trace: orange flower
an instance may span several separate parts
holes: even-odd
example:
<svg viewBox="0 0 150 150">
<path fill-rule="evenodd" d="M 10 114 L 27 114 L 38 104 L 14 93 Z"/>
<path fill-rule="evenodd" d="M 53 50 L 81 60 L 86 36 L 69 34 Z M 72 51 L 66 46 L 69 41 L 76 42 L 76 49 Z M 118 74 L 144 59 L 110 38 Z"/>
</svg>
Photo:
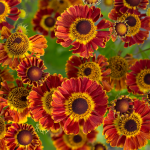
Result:
<svg viewBox="0 0 150 150">
<path fill-rule="evenodd" d="M 4 98 L 0 97 L 0 103 L 4 105 L 8 106 L 9 111 L 10 115 L 13 119 L 14 122 L 26 122 L 28 117 L 30 116 L 30 112 L 28 107 L 27 98 L 27 97 L 29 94 L 31 87 L 28 86 L 26 87 L 25 88 L 21 80 L 16 79 L 16 82 L 17 86 L 14 86 L 10 88 L 6 82 L 5 80 L 1 85 L 2 85 L 2 91 L 0 91 L 0 94 L 3 94 L 4 96 Z"/>
<path fill-rule="evenodd" d="M 47 46 L 47 42 L 43 35 L 35 35 L 29 38 L 28 38 L 26 34 L 24 34 L 21 28 L 22 27 L 18 27 L 18 28 L 15 33 L 11 33 L 9 29 L 7 27 L 3 27 L 2 30 L 1 35 L 3 39 L 6 39 L 6 42 L 2 44 L 1 42 L 0 45 L 0 63 L 2 63 L 2 66 L 7 65 L 13 69 L 16 69 L 19 63 L 23 58 L 32 55 L 28 52 L 30 51 L 33 54 L 39 55 L 43 55 L 44 53 L 44 48 L 48 47 Z"/>
</svg>

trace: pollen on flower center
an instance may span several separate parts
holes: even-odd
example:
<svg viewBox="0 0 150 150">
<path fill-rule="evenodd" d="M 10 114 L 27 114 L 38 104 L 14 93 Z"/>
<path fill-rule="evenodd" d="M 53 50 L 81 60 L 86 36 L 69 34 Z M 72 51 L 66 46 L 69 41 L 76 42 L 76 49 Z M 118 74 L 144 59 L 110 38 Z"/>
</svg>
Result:
<svg viewBox="0 0 150 150">
<path fill-rule="evenodd" d="M 127 3 L 131 6 L 138 6 L 141 0 L 126 0 Z"/>
<path fill-rule="evenodd" d="M 75 99 L 72 104 L 72 108 L 75 113 L 79 114 L 83 114 L 87 111 L 88 107 L 87 101 L 86 100 L 82 98 L 77 98 L 79 99 Z"/>
<path fill-rule="evenodd" d="M 82 137 L 80 135 L 76 135 L 73 137 L 73 141 L 76 143 L 78 143 L 82 141 Z"/>
<path fill-rule="evenodd" d="M 120 23 L 115 23 L 117 24 L 113 27 L 115 27 L 115 31 L 118 36 L 125 36 L 126 32 L 127 34 L 128 29 L 127 25 L 125 23 L 119 22 Z"/>
<path fill-rule="evenodd" d="M 130 16 L 126 18 L 127 22 L 128 25 L 132 27 L 136 25 L 136 19 L 132 16 Z"/>
<path fill-rule="evenodd" d="M 19 109 L 24 108 L 28 107 L 27 106 L 27 99 L 26 98 L 29 94 L 29 90 L 28 90 L 24 87 L 18 87 L 14 88 L 9 94 L 8 97 L 8 103 L 15 108 Z"/>
<path fill-rule="evenodd" d="M 27 76 L 28 76 L 30 80 L 35 81 L 37 81 L 41 79 L 42 75 L 42 71 L 39 67 L 33 66 L 29 68 L 27 72 Z"/>
<path fill-rule="evenodd" d="M 145 83 L 150 85 L 150 74 L 146 74 L 144 78 L 144 81 Z"/>
<path fill-rule="evenodd" d="M 129 103 L 127 99 L 123 98 L 124 99 L 117 100 L 115 108 L 117 112 L 118 111 L 121 113 L 126 113 L 128 111 L 129 107 Z"/>
<path fill-rule="evenodd" d="M 0 3 L 0 15 L 4 13 L 5 9 L 5 5 L 1 2 Z"/>
<path fill-rule="evenodd" d="M 53 27 L 55 23 L 55 19 L 51 17 L 47 17 L 45 20 L 45 25 L 48 27 Z"/>
<path fill-rule="evenodd" d="M 17 32 L 13 33 L 9 36 L 9 37 L 6 42 L 6 48 L 7 52 L 11 54 L 12 55 L 19 56 L 17 55 L 22 55 L 26 52 L 28 51 L 29 47 L 29 40 L 27 36 L 23 33 Z"/>
<path fill-rule="evenodd" d="M 83 20 L 79 22 L 78 23 L 76 26 L 76 30 L 81 34 L 88 34 L 89 33 L 91 29 L 91 25 L 89 21 L 85 20 Z"/>
<path fill-rule="evenodd" d="M 18 139 L 19 144 L 23 145 L 27 145 L 30 144 L 33 138 L 32 133 L 30 131 L 26 130 L 23 130 L 19 132 L 17 136 L 17 141 Z"/>
</svg>

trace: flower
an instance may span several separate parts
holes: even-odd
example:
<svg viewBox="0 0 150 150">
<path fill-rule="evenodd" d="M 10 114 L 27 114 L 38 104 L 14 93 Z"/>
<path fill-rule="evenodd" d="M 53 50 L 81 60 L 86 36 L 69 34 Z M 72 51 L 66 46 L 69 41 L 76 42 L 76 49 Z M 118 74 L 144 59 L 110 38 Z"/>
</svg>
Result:
<svg viewBox="0 0 150 150">
<path fill-rule="evenodd" d="M 54 120 L 52 119 L 51 108 L 52 95 L 57 88 L 57 87 L 61 85 L 61 84 L 64 80 L 64 78 L 59 74 L 55 74 L 53 75 L 49 75 L 46 80 L 43 84 L 42 86 L 38 86 L 37 88 L 33 88 L 28 97 L 30 110 L 31 110 L 32 117 L 36 122 L 39 121 L 39 123 L 44 129 L 51 130 L 60 128 L 60 127 L 59 123 L 54 123 Z"/>
<path fill-rule="evenodd" d="M 35 35 L 29 38 L 28 39 L 27 35 L 22 32 L 21 28 L 18 28 L 18 30 L 16 32 L 12 33 L 10 31 L 7 27 L 3 27 L 2 30 L 1 35 L 3 39 L 6 39 L 6 42 L 2 44 L 1 42 L 0 45 L 0 63 L 2 63 L 2 66 L 7 65 L 13 69 L 16 69 L 19 63 L 24 57 L 28 56 L 28 58 L 31 54 L 30 55 L 29 51 L 33 54 L 39 55 L 43 55 L 44 53 L 44 48 L 48 47 L 47 46 L 47 42 L 43 35 Z"/>
<path fill-rule="evenodd" d="M 133 94 L 143 94 L 144 92 L 148 92 L 150 88 L 150 64 L 149 66 L 150 60 L 146 59 L 141 60 L 137 61 L 136 62 L 134 65 L 130 67 L 131 72 L 127 74 L 126 85 L 127 83 L 128 90 L 129 92 L 133 92 Z"/>
<path fill-rule="evenodd" d="M 104 90 L 103 90 L 101 85 L 97 84 L 97 82 L 89 79 L 85 77 L 81 78 L 80 77 L 78 78 L 72 78 L 67 80 L 62 83 L 61 87 L 56 88 L 58 89 L 58 90 L 54 92 L 52 96 L 53 100 L 51 106 L 52 104 L 52 116 L 55 122 L 60 122 L 66 134 L 71 134 L 69 133 L 78 134 L 79 132 L 79 126 L 80 124 L 83 128 L 83 132 L 86 134 L 93 130 L 101 124 L 103 120 L 103 115 L 105 114 L 107 106 L 107 102 L 108 98 L 106 95 Z"/>
<path fill-rule="evenodd" d="M 56 137 L 52 137 L 53 143 L 56 148 L 56 149 L 67 150 L 73 150 L 71 149 L 75 150 L 73 149 L 78 150 L 89 150 L 90 148 L 91 147 L 87 144 L 93 142 L 96 138 L 96 136 L 98 132 L 94 130 L 87 134 L 87 135 L 82 132 L 82 131 L 81 129 L 77 135 L 72 134 L 68 135 L 63 132 L 60 136 Z"/>
<path fill-rule="evenodd" d="M 129 68 L 129 67 L 133 65 L 135 62 L 137 60 L 132 57 L 132 54 L 126 54 L 126 56 L 124 57 L 119 56 L 115 56 L 111 57 L 108 61 L 109 63 L 108 68 L 112 69 L 111 70 L 111 74 L 105 78 L 108 83 L 109 83 L 113 88 L 115 83 L 116 84 L 115 89 L 116 90 L 120 90 L 126 88 L 126 83 L 125 83 L 127 72 L 128 74 Z"/>
<path fill-rule="evenodd" d="M 111 101 L 111 105 L 110 108 L 115 112 L 113 113 L 117 114 L 121 116 L 125 115 L 130 114 L 133 112 L 133 102 L 132 98 L 129 97 L 125 95 L 123 95 L 121 96 L 115 100 Z"/>
<path fill-rule="evenodd" d="M 124 150 L 128 150 L 139 149 L 146 145 L 147 143 L 147 139 L 150 139 L 150 133 L 149 135 L 150 129 L 149 123 L 150 121 L 150 110 L 148 106 L 148 105 L 143 102 L 136 99 L 134 99 L 134 111 L 128 117 L 126 116 L 121 117 L 113 114 L 115 113 L 111 110 L 109 112 L 104 120 L 103 130 L 103 134 L 104 134 L 107 141 L 113 147 L 117 146 L 118 147 L 124 147 Z"/>
<path fill-rule="evenodd" d="M 9 24 L 6 20 L 7 17 L 15 21 L 18 20 L 20 12 L 20 11 L 17 7 L 13 7 L 21 3 L 21 0 L 0 0 L 0 30 L 2 30 L 2 27 L 5 26 L 9 28 L 9 29 L 14 28 L 14 26 Z"/>
<path fill-rule="evenodd" d="M 147 0 L 114 0 L 114 7 L 119 13 L 119 11 L 123 13 L 127 13 L 125 12 L 130 13 L 137 13 L 138 11 L 138 9 L 146 9 L 146 8 L 149 3 L 149 1 Z"/>
<path fill-rule="evenodd" d="M 137 43 L 138 44 L 143 44 L 146 39 L 148 38 L 149 34 L 150 26 L 149 28 L 150 21 L 150 17 L 145 14 L 141 14 L 140 12 L 136 13 L 128 13 L 128 12 L 121 14 L 123 13 L 118 12 L 114 9 L 112 9 L 108 16 L 111 19 L 117 21 L 116 23 L 118 26 L 119 27 L 115 27 L 115 31 L 117 35 L 121 36 L 121 39 L 124 43 L 125 41 L 124 47 L 132 46 L 133 45 Z M 114 41 L 116 40 L 116 37 L 112 35 L 113 42 Z M 110 29 L 112 33 L 112 31 L 114 29 Z M 143 31 L 144 28 L 147 31 Z M 119 22 L 119 26 L 118 24 Z M 119 30 L 120 29 L 122 30 Z"/>
<path fill-rule="evenodd" d="M 8 131 L 6 133 L 5 138 L 7 145 L 8 149 L 13 149 L 17 148 L 17 150 L 24 150 L 22 149 L 34 150 L 32 149 L 42 150 L 41 144 L 42 146 L 42 144 L 36 132 L 35 131 L 33 126 L 28 124 L 23 124 L 13 123 L 8 129 Z"/>
<path fill-rule="evenodd" d="M 53 8 L 55 12 L 57 12 L 61 14 L 61 13 L 72 5 L 83 4 L 82 0 L 39 0 L 39 7 L 40 9 L 44 9 L 48 7 L 51 8 Z"/>
<path fill-rule="evenodd" d="M 44 71 L 46 68 L 44 65 L 44 63 L 42 59 L 35 57 L 27 57 L 23 59 L 18 66 L 17 71 L 18 73 L 17 74 L 19 78 L 20 76 L 23 83 L 32 85 L 38 87 L 36 86 L 41 85 L 49 74 L 50 73 L 44 73 Z"/>
<path fill-rule="evenodd" d="M 81 57 L 86 57 L 93 56 L 93 52 L 98 49 L 98 45 L 99 46 L 103 48 L 105 47 L 106 43 L 109 39 L 110 31 L 103 31 L 100 29 L 105 29 L 110 27 L 111 25 L 110 21 L 103 19 L 96 25 L 94 24 L 103 16 L 100 9 L 93 6 L 89 8 L 87 5 L 81 6 L 83 5 L 75 5 L 77 6 L 72 6 L 70 7 L 66 10 L 57 18 L 56 25 L 56 30 L 55 35 L 58 39 L 57 38 L 57 43 L 60 43 L 63 47 L 67 47 L 71 45 L 74 46 L 69 50 L 73 50 L 73 53 L 79 53 Z"/>
<path fill-rule="evenodd" d="M 5 81 L 1 84 L 2 86 L 2 91 L 0 91 L 0 94 L 3 94 L 4 96 L 4 98 L 0 97 L 0 103 L 5 105 L 8 106 L 9 111 L 10 115 L 13 119 L 14 122 L 18 122 L 22 123 L 27 121 L 27 117 L 31 116 L 30 115 L 30 112 L 28 107 L 27 98 L 27 97 L 29 94 L 31 87 L 28 86 L 26 87 L 25 88 L 21 80 L 17 79 L 16 78 L 16 82 L 17 86 L 9 87 L 6 81 Z"/>
<path fill-rule="evenodd" d="M 98 55 L 97 60 L 95 55 L 92 57 L 86 58 L 78 57 L 74 55 L 72 56 L 71 56 L 67 62 L 66 66 L 66 70 L 68 78 L 76 77 L 74 78 L 81 77 L 86 77 L 90 79 L 99 82 L 97 83 L 102 83 L 102 86 L 103 84 L 105 90 L 109 91 L 111 90 L 111 86 L 105 81 L 105 77 L 109 75 L 111 71 L 110 69 L 106 69 L 108 65 L 107 59 L 106 57 L 102 55 Z"/>
<path fill-rule="evenodd" d="M 92 146 L 92 149 L 90 150 L 107 150 L 106 144 L 105 146 L 103 143 L 99 142 L 95 142 Z"/>
<path fill-rule="evenodd" d="M 51 38 L 54 38 L 55 37 L 54 26 L 57 18 L 60 14 L 59 13 L 55 13 L 55 16 L 54 14 L 54 10 L 50 8 L 46 8 L 44 9 L 39 9 L 32 21 L 33 26 L 33 30 L 36 31 L 36 30 L 43 34 L 45 36 L 46 36 L 50 33 Z"/>
</svg>

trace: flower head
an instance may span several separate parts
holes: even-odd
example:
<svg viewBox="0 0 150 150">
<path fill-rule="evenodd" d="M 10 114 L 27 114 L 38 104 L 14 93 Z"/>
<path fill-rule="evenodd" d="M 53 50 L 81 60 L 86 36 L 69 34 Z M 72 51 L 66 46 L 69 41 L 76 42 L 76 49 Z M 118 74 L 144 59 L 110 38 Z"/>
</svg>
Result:
<svg viewBox="0 0 150 150">
<path fill-rule="evenodd" d="M 96 55 L 95 55 L 92 57 L 86 58 L 78 57 L 74 55 L 72 56 L 71 56 L 67 62 L 66 66 L 66 70 L 68 78 L 76 77 L 74 78 L 81 77 L 86 77 L 90 79 L 99 82 L 97 83 L 102 83 L 102 86 L 103 84 L 105 90 L 109 91 L 111 88 L 111 86 L 105 81 L 105 77 L 109 75 L 111 71 L 110 69 L 106 69 L 108 65 L 107 57 L 106 59 L 105 56 L 99 54 L 96 60 Z"/>
<path fill-rule="evenodd" d="M 35 131 L 33 126 L 32 125 L 24 124 L 13 123 L 8 129 L 7 133 L 6 131 L 5 139 L 7 143 L 7 147 L 10 149 L 16 149 L 14 148 L 21 149 L 26 149 L 30 150 L 35 149 L 42 150 L 41 144 L 42 146 L 42 144 L 36 132 Z"/>
<path fill-rule="evenodd" d="M 29 84 L 35 86 L 41 85 L 44 81 L 48 75 L 50 73 L 44 73 L 44 71 L 46 68 L 44 65 L 43 59 L 42 61 L 40 58 L 34 57 L 27 57 L 23 59 L 18 66 L 17 73 L 18 71 L 18 76 L 21 77 L 23 83 Z"/>
<path fill-rule="evenodd" d="M 148 38 L 149 34 L 150 26 L 149 28 L 150 21 L 150 17 L 145 14 L 141 14 L 140 12 L 136 13 L 130 12 L 129 14 L 128 12 L 121 14 L 123 13 L 118 12 L 114 9 L 112 9 L 108 16 L 109 16 L 110 19 L 117 21 L 115 24 L 119 25 L 117 24 L 119 23 L 120 28 L 115 28 L 115 30 L 116 34 L 120 36 L 122 41 L 125 42 L 124 47 L 132 46 L 133 45 L 137 43 L 138 44 L 142 44 Z M 113 34 L 112 37 L 113 41 L 117 40 L 116 39 L 116 38 Z M 114 30 L 110 29 L 111 31 L 115 31 Z M 123 30 L 118 30 L 121 29 Z M 142 30 L 144 29 L 145 31 Z"/>
<path fill-rule="evenodd" d="M 4 98 L 0 97 L 0 100 L 1 104 L 7 105 L 9 110 L 10 115 L 13 119 L 14 122 L 25 122 L 27 121 L 27 117 L 29 117 L 30 113 L 28 106 L 27 97 L 29 94 L 31 87 L 27 86 L 27 87 L 24 86 L 21 80 L 16 79 L 17 86 L 9 87 L 5 80 L 1 85 L 2 85 L 2 91 L 0 91 L 0 94 L 3 94 L 4 96 Z"/>
<path fill-rule="evenodd" d="M 83 128 L 83 132 L 86 134 L 93 130 L 101 124 L 103 119 L 103 115 L 105 114 L 107 105 L 107 101 L 108 97 L 106 95 L 104 90 L 103 90 L 101 85 L 97 84 L 98 83 L 85 77 L 83 78 L 76 78 L 78 79 L 72 78 L 67 80 L 62 83 L 61 87 L 58 87 L 58 90 L 53 93 L 52 98 L 53 98 L 52 105 L 52 116 L 54 120 L 54 121 L 59 122 L 61 123 L 65 133 L 70 134 L 70 133 L 77 134 L 79 133 L 79 126 L 80 124 Z"/>
<path fill-rule="evenodd" d="M 20 61 L 27 56 L 28 56 L 32 55 L 29 53 L 35 54 L 38 55 L 43 55 L 44 53 L 44 48 L 48 47 L 47 46 L 47 42 L 45 38 L 41 35 L 35 35 L 29 38 L 28 38 L 26 34 L 23 33 L 21 28 L 18 27 L 16 32 L 12 33 L 11 33 L 9 29 L 3 26 L 1 35 L 3 39 L 6 39 L 6 42 L 2 44 L 0 42 L 0 52 L 1 54 L 0 59 L 0 63 L 2 63 L 2 66 L 7 65 L 13 69 L 16 69 Z M 29 52 L 30 50 L 30 53 Z"/>
<path fill-rule="evenodd" d="M 146 8 L 149 3 L 149 1 L 147 0 L 114 0 L 114 5 L 115 9 L 119 12 L 119 11 L 123 13 L 128 12 L 126 13 L 130 13 L 134 12 L 134 13 L 138 12 L 138 9 L 146 9 Z"/>
<path fill-rule="evenodd" d="M 126 54 L 126 56 L 124 57 L 118 56 L 114 56 L 109 59 L 108 60 L 109 63 L 108 68 L 112 69 L 111 70 L 111 74 L 105 78 L 108 83 L 113 87 L 116 83 L 115 90 L 120 90 L 126 88 L 126 84 L 125 82 L 127 73 L 128 73 L 130 65 L 131 67 L 135 62 L 137 60 L 132 57 L 132 54 Z"/>
<path fill-rule="evenodd" d="M 46 80 L 43 84 L 42 86 L 39 86 L 35 88 L 33 88 L 28 97 L 29 101 L 29 106 L 31 111 L 32 117 L 35 121 L 39 121 L 40 125 L 45 129 L 50 130 L 51 128 L 51 130 L 60 128 L 60 127 L 59 123 L 54 123 L 54 120 L 52 118 L 52 113 L 51 115 L 52 109 L 51 102 L 53 101 L 52 96 L 55 90 L 57 90 L 57 87 L 60 86 L 61 86 L 61 84 L 64 80 L 64 78 L 60 75 L 55 74 L 53 75 L 49 75 Z"/>
<path fill-rule="evenodd" d="M 0 0 L 0 31 L 4 25 L 5 26 L 9 28 L 9 29 L 14 28 L 14 26 L 9 24 L 6 20 L 7 17 L 15 21 L 19 18 L 20 10 L 16 7 L 15 6 L 21 3 L 21 0 Z"/>
<path fill-rule="evenodd" d="M 56 25 L 56 32 L 55 34 L 58 39 L 57 38 L 57 43 L 60 43 L 63 47 L 67 47 L 71 45 L 74 46 L 69 50 L 73 50 L 73 53 L 79 53 L 81 57 L 86 57 L 93 56 L 94 49 L 95 50 L 97 50 L 99 46 L 103 48 L 105 47 L 106 43 L 109 39 L 110 32 L 108 31 L 102 31 L 102 29 L 104 29 L 108 28 L 112 25 L 110 21 L 103 19 L 96 25 L 95 23 L 103 16 L 100 9 L 93 6 L 89 8 L 87 5 L 81 6 L 83 5 L 75 5 L 77 6 L 72 6 L 70 7 L 62 13 L 60 17 L 57 18 Z"/>
<path fill-rule="evenodd" d="M 113 114 L 115 113 L 111 110 L 109 112 L 104 120 L 104 122 L 103 129 L 104 127 L 103 134 L 104 134 L 107 141 L 113 147 L 117 146 L 118 147 L 124 147 L 124 150 L 135 149 L 141 148 L 147 144 L 147 139 L 150 139 L 150 134 L 149 136 L 150 129 L 149 125 L 150 117 L 150 110 L 148 106 L 148 105 L 141 101 L 134 99 L 134 111 L 128 117 L 126 116 L 121 117 Z"/>
<path fill-rule="evenodd" d="M 38 11 L 32 21 L 33 25 L 33 28 L 36 32 L 36 30 L 43 34 L 45 36 L 47 36 L 49 33 L 52 39 L 53 38 L 55 37 L 54 27 L 57 17 L 61 14 L 57 13 L 54 14 L 54 10 L 50 8 L 44 8 L 46 9 L 42 9 L 38 10 Z"/>
<path fill-rule="evenodd" d="M 52 138 L 54 146 L 58 149 L 65 150 L 70 150 L 74 149 L 76 150 L 80 150 L 84 149 L 85 150 L 89 150 L 90 148 L 91 147 L 87 144 L 93 142 L 96 138 L 96 136 L 98 132 L 93 130 L 94 131 L 89 132 L 91 133 L 85 134 L 83 133 L 81 129 L 80 132 L 76 135 L 72 134 L 68 135 L 63 132 L 60 136 L 56 137 L 54 137 Z"/>
<path fill-rule="evenodd" d="M 135 61 L 137 62 L 132 66 L 130 68 L 131 72 L 127 74 L 127 78 L 126 81 L 128 89 L 129 92 L 133 92 L 135 94 L 142 94 L 144 92 L 148 92 L 150 87 L 150 64 L 149 66 L 150 60 L 146 59 L 142 59 L 144 60 Z"/>
</svg>

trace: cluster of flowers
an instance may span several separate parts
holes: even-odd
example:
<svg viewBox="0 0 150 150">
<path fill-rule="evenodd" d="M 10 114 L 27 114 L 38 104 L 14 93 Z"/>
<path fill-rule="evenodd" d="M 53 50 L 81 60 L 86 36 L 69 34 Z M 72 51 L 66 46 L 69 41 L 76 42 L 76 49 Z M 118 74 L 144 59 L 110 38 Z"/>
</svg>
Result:
<svg viewBox="0 0 150 150">
<path fill-rule="evenodd" d="M 63 150 L 91 150 L 107 149 L 105 145 L 96 141 L 97 131 L 95 129 L 103 123 L 103 133 L 108 143 L 113 147 L 122 147 L 126 150 L 134 150 L 145 146 L 150 138 L 150 106 L 149 108 L 150 96 L 149 90 L 150 86 L 150 59 L 136 60 L 130 53 L 123 57 L 119 54 L 109 59 L 100 54 L 96 57 L 94 51 L 100 47 L 105 48 L 107 42 L 111 39 L 115 41 L 118 36 L 125 43 L 124 47 L 142 43 L 149 37 L 150 23 L 150 17 L 140 13 L 139 8 L 145 9 L 148 4 L 148 0 L 114 0 L 114 7 L 109 14 L 109 18 L 117 22 L 112 22 L 102 18 L 101 9 L 91 5 L 92 3 L 97 4 L 98 0 L 84 0 L 87 4 L 84 5 L 81 1 L 67 0 L 50 0 L 39 1 L 39 10 L 32 21 L 35 30 L 38 31 L 44 35 L 35 35 L 29 38 L 26 34 L 24 26 L 18 26 L 13 33 L 10 29 L 14 27 L 6 21 L 6 17 L 17 20 L 21 11 L 15 6 L 22 2 L 19 0 L 0 0 L 0 23 L 1 37 L 4 41 L 0 46 L 0 62 L 3 68 L 0 72 L 0 149 L 5 150 L 42 150 L 43 146 L 33 126 L 26 123 L 29 116 L 35 121 L 39 123 L 39 128 L 42 130 L 50 131 L 54 146 L 58 149 Z M 57 42 L 64 47 L 72 46 L 73 53 L 79 55 L 72 55 L 67 61 L 65 70 L 68 78 L 64 78 L 61 74 L 56 74 L 51 75 L 45 71 L 46 67 L 40 56 L 44 55 L 44 49 L 47 48 L 47 41 L 44 36 L 48 35 L 51 30 L 51 37 L 57 37 Z M 126 95 L 122 95 L 109 104 L 108 101 L 108 93 L 113 89 L 118 90 L 127 89 L 129 93 L 136 95 L 132 98 Z M 9 66 L 12 70 L 16 70 L 18 78 L 13 84 L 14 79 L 5 66 Z M 58 3 L 62 3 L 62 9 L 58 9 Z M 143 98 L 140 100 L 136 98 L 137 94 Z M 107 115 L 104 118 L 104 114 L 108 111 Z M 78 3 L 81 5 L 73 5 Z"/>
</svg>

